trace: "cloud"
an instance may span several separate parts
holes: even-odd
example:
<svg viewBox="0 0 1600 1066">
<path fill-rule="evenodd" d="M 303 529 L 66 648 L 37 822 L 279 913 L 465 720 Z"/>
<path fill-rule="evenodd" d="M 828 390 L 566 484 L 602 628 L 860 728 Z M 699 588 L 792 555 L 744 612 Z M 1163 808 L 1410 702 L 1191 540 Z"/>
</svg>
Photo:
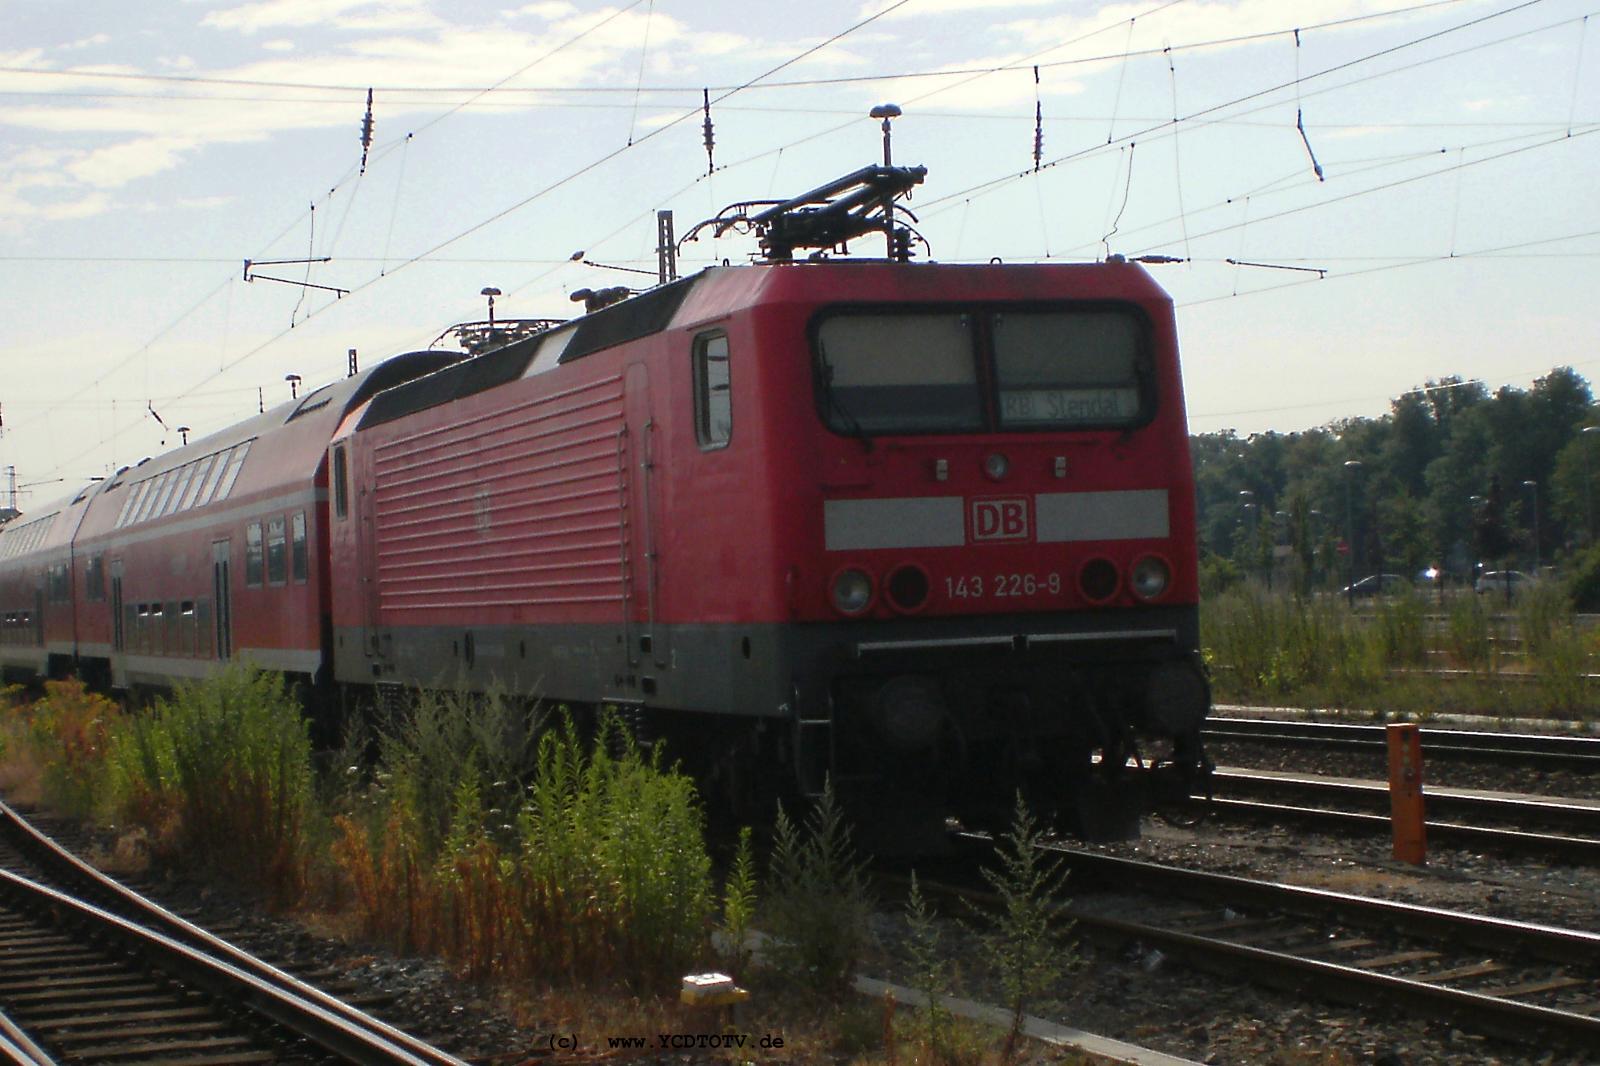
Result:
<svg viewBox="0 0 1600 1066">
<path fill-rule="evenodd" d="M 263 42 L 261 46 L 263 50 L 273 52 L 290 52 L 296 50 L 296 45 L 292 40 L 279 38 Z"/>
<path fill-rule="evenodd" d="M 97 188 L 114 188 L 170 169 L 186 154 L 196 147 L 192 140 L 150 136 L 86 153 L 67 167 L 67 171 L 81 183 Z"/>
<path fill-rule="evenodd" d="M 991 12 L 999 8 L 1034 7 L 1052 4 L 1057 0 L 917 0 L 883 16 L 883 20 L 914 17 L 919 18 L 936 14 L 947 14 L 971 11 Z M 900 0 L 871 0 L 858 10 L 857 19 L 865 18 L 884 12 L 895 5 Z"/>
<path fill-rule="evenodd" d="M 97 33 L 90 36 L 59 46 L 58 51 L 71 51 L 100 46 L 109 43 L 111 39 L 106 33 Z"/>
<path fill-rule="evenodd" d="M 341 28 L 404 28 L 437 25 L 437 19 L 427 11 L 422 0 L 260 0 L 207 14 L 201 24 L 219 29 L 234 30 L 248 34 L 275 27 L 332 25 Z"/>
<path fill-rule="evenodd" d="M 579 9 L 565 0 L 544 0 L 540 2 L 528 4 L 507 13 L 509 17 L 529 16 L 551 21 L 577 14 Z"/>
</svg>

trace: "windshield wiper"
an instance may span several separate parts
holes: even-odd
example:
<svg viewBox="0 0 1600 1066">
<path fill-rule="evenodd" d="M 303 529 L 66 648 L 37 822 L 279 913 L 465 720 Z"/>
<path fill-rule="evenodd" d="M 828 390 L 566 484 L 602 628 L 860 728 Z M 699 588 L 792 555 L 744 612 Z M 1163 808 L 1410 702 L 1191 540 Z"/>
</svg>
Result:
<svg viewBox="0 0 1600 1066">
<path fill-rule="evenodd" d="M 827 401 L 828 408 L 843 420 L 846 434 L 859 440 L 866 451 L 871 452 L 874 446 L 872 438 L 854 415 L 845 408 L 833 386 L 833 377 L 834 369 L 828 361 L 825 350 L 819 342 L 819 354 L 821 358 L 821 382 Z"/>
</svg>

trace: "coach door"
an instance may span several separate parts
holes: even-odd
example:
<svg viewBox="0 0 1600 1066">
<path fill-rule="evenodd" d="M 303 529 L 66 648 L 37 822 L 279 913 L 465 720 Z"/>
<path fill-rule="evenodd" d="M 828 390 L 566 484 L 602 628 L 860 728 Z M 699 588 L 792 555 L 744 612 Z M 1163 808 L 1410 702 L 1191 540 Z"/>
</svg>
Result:
<svg viewBox="0 0 1600 1066">
<path fill-rule="evenodd" d="M 215 606 L 215 651 L 218 659 L 225 660 L 231 658 L 232 648 L 230 558 L 230 540 L 213 541 L 213 595 Z"/>
<path fill-rule="evenodd" d="M 110 562 L 112 649 L 113 653 L 119 654 L 125 651 L 125 628 L 123 590 L 123 562 L 119 558 Z"/>
</svg>

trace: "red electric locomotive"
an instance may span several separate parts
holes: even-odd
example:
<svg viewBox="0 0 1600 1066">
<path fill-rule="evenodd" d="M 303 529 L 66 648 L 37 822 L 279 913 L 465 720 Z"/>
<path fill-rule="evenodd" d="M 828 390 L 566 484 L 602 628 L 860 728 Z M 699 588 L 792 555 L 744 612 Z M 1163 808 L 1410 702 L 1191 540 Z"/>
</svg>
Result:
<svg viewBox="0 0 1600 1066">
<path fill-rule="evenodd" d="M 1018 788 L 1037 804 L 1080 811 L 1082 829 L 1119 832 L 1152 775 L 1186 796 L 1209 769 L 1198 740 L 1210 695 L 1199 658 L 1194 497 L 1171 302 L 1138 264 L 954 265 L 908 262 L 912 232 L 894 222 L 892 201 L 922 179 L 922 170 L 874 166 L 757 214 L 742 206 L 715 223 L 760 234 L 765 262 L 713 269 L 627 299 L 623 290 L 590 295 L 590 313 L 476 355 L 415 352 L 117 477 L 41 519 L 22 518 L 0 533 L 4 663 L 39 670 L 74 659 L 121 685 L 193 676 L 237 655 L 361 694 L 417 685 L 494 689 L 581 706 L 614 705 L 739 806 L 789 790 L 816 793 L 827 779 L 876 813 L 981 816 L 1007 810 Z M 880 229 L 893 252 L 886 260 L 792 259 L 795 248 L 830 248 Z M 61 566 L 61 636 L 46 591 Z"/>
<path fill-rule="evenodd" d="M 892 223 L 882 205 L 921 179 L 921 171 L 874 167 L 743 220 L 763 236 L 766 263 L 707 270 L 378 395 L 348 416 L 332 442 L 331 557 L 335 675 L 343 684 L 500 686 L 557 700 L 635 708 L 646 731 L 669 736 L 736 798 L 786 779 L 815 792 L 826 775 L 877 809 L 968 812 L 1006 809 L 1018 787 L 1038 800 L 1104 808 L 1143 738 L 1184 795 L 1205 766 L 1197 737 L 1210 700 L 1198 654 L 1194 497 L 1171 302 L 1137 264 L 952 266 L 903 262 L 910 234 L 891 228 L 895 259 L 793 262 L 794 247 L 832 246 Z"/>
</svg>

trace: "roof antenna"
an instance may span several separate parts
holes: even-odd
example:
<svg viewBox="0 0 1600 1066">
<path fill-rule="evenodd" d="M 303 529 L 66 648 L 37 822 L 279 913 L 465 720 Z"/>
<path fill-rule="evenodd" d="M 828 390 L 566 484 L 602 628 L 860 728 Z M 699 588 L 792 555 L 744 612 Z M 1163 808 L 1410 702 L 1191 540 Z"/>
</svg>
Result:
<svg viewBox="0 0 1600 1066">
<path fill-rule="evenodd" d="M 892 119 L 902 116 L 902 109 L 897 105 L 890 102 L 873 107 L 869 113 L 869 117 L 882 119 L 881 127 L 883 138 L 883 165 L 886 170 L 892 166 L 892 132 L 891 125 Z M 893 260 L 897 258 L 896 240 L 893 217 L 894 209 L 894 193 L 891 192 L 883 198 L 883 228 L 886 240 L 886 258 Z"/>
</svg>

